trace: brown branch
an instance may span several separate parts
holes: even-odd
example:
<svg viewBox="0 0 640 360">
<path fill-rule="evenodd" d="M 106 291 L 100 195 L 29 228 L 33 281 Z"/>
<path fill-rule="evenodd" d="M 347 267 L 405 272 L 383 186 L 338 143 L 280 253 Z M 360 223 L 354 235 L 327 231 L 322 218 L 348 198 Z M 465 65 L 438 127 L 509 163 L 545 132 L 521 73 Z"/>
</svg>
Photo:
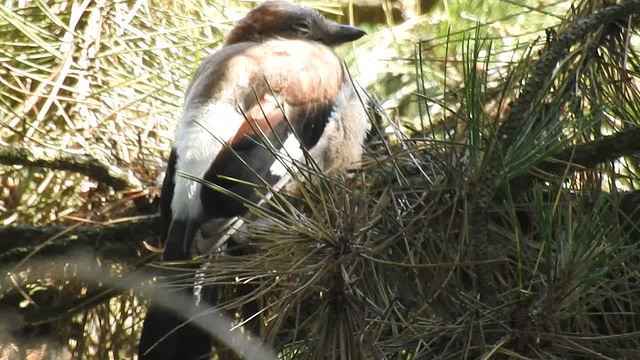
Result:
<svg viewBox="0 0 640 360">
<path fill-rule="evenodd" d="M 150 258 L 141 258 L 140 252 L 142 241 L 154 242 L 163 232 L 160 216 L 145 216 L 108 225 L 92 224 L 74 227 L 61 225 L 41 226 L 16 226 L 0 228 L 0 262 L 6 266 L 23 260 L 28 256 L 37 261 L 68 256 L 79 248 L 89 249 L 91 254 L 96 254 L 103 260 L 130 264 L 134 269 L 138 269 L 148 262 Z M 38 302 L 38 307 L 20 310 L 17 304 L 23 299 L 17 292 L 10 296 L 7 292 L 0 297 L 0 317 L 10 321 L 0 324 L 0 330 L 9 323 L 11 332 L 19 334 L 28 329 L 66 318 L 101 304 L 113 297 L 120 295 L 124 290 L 120 288 L 113 288 L 104 284 L 88 287 L 88 290 L 82 296 L 68 299 L 59 303 L 47 303 L 47 295 Z M 4 279 L 0 287 L 6 289 L 11 287 L 8 279 Z M 30 266 L 30 262 L 25 264 L 26 269 Z M 59 291 L 51 288 L 45 291 Z M 51 295 L 52 300 L 59 298 Z"/>
<path fill-rule="evenodd" d="M 5 264 L 22 260 L 38 249 L 36 256 L 48 256 L 68 253 L 71 249 L 79 247 L 91 248 L 103 258 L 119 261 L 126 261 L 139 259 L 139 252 L 142 241 L 152 239 L 154 244 L 161 235 L 163 227 L 158 216 L 141 217 L 136 220 L 110 225 L 94 225 L 80 226 L 70 231 L 68 226 L 56 225 L 39 227 L 35 226 L 13 226 L 0 229 L 0 263 Z"/>
<path fill-rule="evenodd" d="M 556 158 L 561 161 L 568 162 L 570 161 L 575 164 L 585 168 L 591 168 L 599 164 L 614 160 L 619 157 L 631 155 L 640 151 L 640 127 L 617 132 L 616 134 L 604 137 L 596 141 L 577 145 L 573 148 L 567 149 L 560 153 Z M 561 169 L 566 167 L 560 165 Z M 558 164 L 554 164 L 556 168 Z"/>
<path fill-rule="evenodd" d="M 0 298 L 0 311 L 5 318 L 13 318 L 14 320 L 10 322 L 11 330 L 16 334 L 29 328 L 39 326 L 69 318 L 83 311 L 88 310 L 105 302 L 114 297 L 121 295 L 125 290 L 117 288 L 110 288 L 104 285 L 99 286 L 95 285 L 87 289 L 82 296 L 67 300 L 60 304 L 54 305 L 43 301 L 38 303 L 38 307 L 30 307 L 22 311 L 17 303 L 23 299 L 19 297 L 6 297 Z M 47 291 L 58 292 L 58 290 L 49 288 Z M 57 297 L 51 294 L 50 298 L 54 299 Z"/>
<path fill-rule="evenodd" d="M 516 177 L 510 181 L 511 191 L 515 194 L 529 189 L 537 179 L 547 180 L 552 176 L 560 176 L 569 170 L 569 173 L 595 167 L 600 164 L 612 161 L 623 156 L 629 156 L 640 152 L 640 127 L 622 131 L 612 135 L 604 137 L 596 141 L 577 145 L 564 150 L 555 156 L 553 161 L 548 161 L 544 162 L 538 166 L 539 172 L 523 174 Z"/>
<path fill-rule="evenodd" d="M 164 230 L 159 216 L 142 216 L 110 224 L 90 224 L 79 226 L 52 225 L 39 227 L 26 225 L 0 228 L 0 263 L 6 266 L 23 260 L 27 257 L 36 262 L 25 262 L 24 269 L 43 260 L 59 259 L 68 256 L 72 259 L 76 256 L 75 252 L 79 249 L 89 249 L 88 253 L 95 254 L 102 260 L 109 262 L 126 263 L 130 265 L 134 272 L 144 266 L 152 257 L 140 257 L 142 241 L 153 243 L 163 234 Z M 0 330 L 9 323 L 11 332 L 17 335 L 29 332 L 29 329 L 64 319 L 101 304 L 116 296 L 120 295 L 126 290 L 104 284 L 89 285 L 86 293 L 63 297 L 61 302 L 59 296 L 40 296 L 37 307 L 21 309 L 17 304 L 24 299 L 17 292 L 1 294 L 0 299 L 0 317 L 10 321 L 0 324 Z M 10 289 L 9 279 L 4 279 L 0 289 Z M 59 293 L 58 288 L 47 288 L 45 292 Z M 47 302 L 55 298 L 57 302 Z"/>
<path fill-rule="evenodd" d="M 137 178 L 114 166 L 97 159 L 91 156 L 83 154 L 72 154 L 62 151 L 43 148 L 16 148 L 9 146 L 0 146 L 0 163 L 7 165 L 17 165 L 41 167 L 57 170 L 71 171 L 85 175 L 103 184 L 111 186 L 116 190 L 122 190 L 141 187 L 141 183 Z"/>
</svg>

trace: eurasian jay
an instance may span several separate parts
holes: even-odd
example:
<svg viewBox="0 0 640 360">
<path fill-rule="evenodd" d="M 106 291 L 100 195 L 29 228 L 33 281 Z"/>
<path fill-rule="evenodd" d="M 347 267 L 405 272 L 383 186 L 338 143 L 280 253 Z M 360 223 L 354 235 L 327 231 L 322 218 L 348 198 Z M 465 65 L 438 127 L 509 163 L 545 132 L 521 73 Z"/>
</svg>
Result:
<svg viewBox="0 0 640 360">
<path fill-rule="evenodd" d="M 329 173 L 338 172 L 359 161 L 366 132 L 366 112 L 341 60 L 330 47 L 361 38 L 366 33 L 362 30 L 327 20 L 316 11 L 304 6 L 282 1 L 267 1 L 249 12 L 230 32 L 222 48 L 200 64 L 186 92 L 183 114 L 168 163 L 161 196 L 161 216 L 168 226 L 163 259 L 170 261 L 186 260 L 197 254 L 204 254 L 218 247 L 232 220 L 247 214 L 247 207 L 240 197 L 255 203 L 260 197 L 255 187 L 248 183 L 277 185 L 289 176 L 291 161 L 305 162 L 305 150 L 322 171 Z M 139 349 L 140 359 L 192 359 L 207 354 L 211 347 L 211 339 L 186 325 L 160 341 L 166 335 L 184 320 L 152 306 L 146 318 Z M 217 185 L 239 196 L 233 197 L 180 175 L 178 171 Z"/>
</svg>

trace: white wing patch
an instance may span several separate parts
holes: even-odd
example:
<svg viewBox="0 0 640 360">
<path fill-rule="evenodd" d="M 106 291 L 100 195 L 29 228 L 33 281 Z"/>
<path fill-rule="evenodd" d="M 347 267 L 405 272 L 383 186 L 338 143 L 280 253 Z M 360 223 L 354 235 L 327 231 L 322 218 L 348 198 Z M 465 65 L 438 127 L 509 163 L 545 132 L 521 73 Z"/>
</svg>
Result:
<svg viewBox="0 0 640 360">
<path fill-rule="evenodd" d="M 270 168 L 270 171 L 272 175 L 281 177 L 288 173 L 287 168 L 291 168 L 294 160 L 297 161 L 301 160 L 303 156 L 303 152 L 300 144 L 298 140 L 294 134 L 290 134 L 284 142 L 282 147 L 277 154 L 277 158 L 273 164 Z"/>
<path fill-rule="evenodd" d="M 216 103 L 212 102 L 198 107 L 188 106 L 184 110 L 182 120 L 176 134 L 176 139 L 174 145 L 177 155 L 176 169 L 195 177 L 202 178 L 218 154 L 223 148 L 223 144 L 235 135 L 245 120 L 243 116 L 231 105 L 220 102 Z M 202 210 L 200 195 L 201 184 L 176 174 L 174 192 L 171 207 L 174 219 L 186 219 L 200 217 Z"/>
</svg>

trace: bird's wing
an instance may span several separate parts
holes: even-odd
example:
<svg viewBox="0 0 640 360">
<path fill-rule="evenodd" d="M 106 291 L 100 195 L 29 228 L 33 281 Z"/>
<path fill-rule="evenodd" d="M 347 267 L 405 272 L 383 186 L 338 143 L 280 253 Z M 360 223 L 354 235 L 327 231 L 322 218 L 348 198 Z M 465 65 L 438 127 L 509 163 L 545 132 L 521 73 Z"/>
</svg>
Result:
<svg viewBox="0 0 640 360">
<path fill-rule="evenodd" d="M 169 163 L 163 194 L 171 197 L 170 212 L 171 224 L 169 228 L 165 250 L 182 248 L 183 257 L 191 250 L 193 238 L 198 236 L 197 253 L 208 251 L 223 234 L 231 219 L 246 213 L 246 207 L 238 197 L 254 202 L 258 200 L 255 185 L 276 184 L 288 175 L 287 161 L 279 161 L 278 157 L 300 159 L 304 156 L 302 148 L 309 150 L 315 147 L 334 114 L 336 99 L 344 86 L 351 86 L 345 79 L 343 66 L 339 58 L 328 47 L 303 41 L 274 40 L 258 44 L 244 43 L 226 47 L 203 62 L 197 72 L 187 92 L 183 117 L 174 143 L 175 163 Z M 231 196 L 176 174 L 178 170 L 212 183 L 236 195 Z"/>
</svg>

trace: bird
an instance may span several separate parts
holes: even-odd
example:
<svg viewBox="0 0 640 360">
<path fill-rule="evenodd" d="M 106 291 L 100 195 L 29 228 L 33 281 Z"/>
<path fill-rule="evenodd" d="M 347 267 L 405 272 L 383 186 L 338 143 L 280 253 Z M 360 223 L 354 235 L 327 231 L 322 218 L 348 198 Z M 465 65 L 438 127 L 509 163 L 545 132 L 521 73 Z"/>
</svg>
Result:
<svg viewBox="0 0 640 360">
<path fill-rule="evenodd" d="M 163 257 L 164 261 L 183 261 L 212 251 L 220 247 L 234 220 L 248 214 L 247 202 L 258 203 L 261 197 L 257 187 L 250 184 L 279 186 L 291 176 L 291 162 L 305 163 L 310 158 L 325 174 L 338 174 L 360 161 L 367 130 L 367 114 L 360 95 L 350 78 L 344 61 L 333 51 L 333 47 L 359 39 L 367 33 L 356 27 L 339 24 L 325 18 L 314 9 L 287 1 L 267 1 L 254 8 L 233 27 L 219 50 L 201 62 L 185 93 L 182 118 L 177 129 L 162 185 L 160 205 L 161 219 L 166 227 Z M 193 326 L 185 325 L 171 332 L 186 320 L 159 307 L 154 307 L 151 299 L 138 349 L 139 359 L 192 359 L 206 357 L 211 349 L 211 338 Z M 202 179 L 226 191 L 216 190 L 193 179 Z"/>
</svg>

